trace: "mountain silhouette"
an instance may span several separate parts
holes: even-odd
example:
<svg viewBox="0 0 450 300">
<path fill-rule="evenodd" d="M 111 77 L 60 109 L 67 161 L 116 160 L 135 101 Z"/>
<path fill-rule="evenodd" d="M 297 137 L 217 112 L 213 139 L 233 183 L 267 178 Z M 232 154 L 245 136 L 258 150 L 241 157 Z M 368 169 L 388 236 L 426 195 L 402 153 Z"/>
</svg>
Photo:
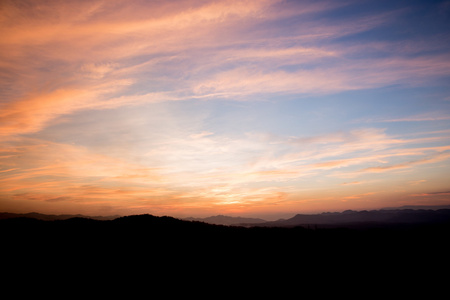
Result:
<svg viewBox="0 0 450 300">
<path fill-rule="evenodd" d="M 186 218 L 183 220 L 192 221 L 197 221 L 204 222 L 209 224 L 224 225 L 241 225 L 250 223 L 251 224 L 255 224 L 264 223 L 268 221 L 258 218 L 254 218 L 234 217 L 222 215 L 215 215 L 217 216 L 213 216 L 204 218 Z"/>
<path fill-rule="evenodd" d="M 34 218 L 34 219 L 51 221 L 56 220 L 64 220 L 74 218 L 85 218 L 99 220 L 112 220 L 117 218 L 121 216 L 117 215 L 111 216 L 87 216 L 79 214 L 73 215 L 68 214 L 56 215 L 41 214 L 41 213 L 34 212 L 22 214 L 15 213 L 1 212 L 0 213 L 0 220 L 3 219 L 16 218 L 20 217 L 27 218 Z"/>
<path fill-rule="evenodd" d="M 159 217 L 147 214 L 121 217 L 110 220 L 100 220 L 78 217 L 61 220 L 46 220 L 24 217 L 0 219 L 2 254 L 13 264 L 18 263 L 32 265 L 37 261 L 44 263 L 39 269 L 46 270 L 47 262 L 52 262 L 55 268 L 70 268 L 76 270 L 79 265 L 84 266 L 86 273 L 100 269 L 113 270 L 117 265 L 135 266 L 154 273 L 155 264 L 164 268 L 166 273 L 192 277 L 193 270 L 201 270 L 203 274 L 236 274 L 244 272 L 249 279 L 254 271 L 262 272 L 281 266 L 297 265 L 293 269 L 301 273 L 307 268 L 320 272 L 339 262 L 345 262 L 345 266 L 339 267 L 346 270 L 352 261 L 359 265 L 355 257 L 369 257 L 372 265 L 385 264 L 384 257 L 396 257 L 396 267 L 407 252 L 409 257 L 416 257 L 413 265 L 417 266 L 417 257 L 426 257 L 428 265 L 430 256 L 436 265 L 447 258 L 449 249 L 447 238 L 450 232 L 449 211 L 437 211 L 433 214 L 428 211 L 406 212 L 361 212 L 348 211 L 341 213 L 329 213 L 314 215 L 297 215 L 288 220 L 262 223 L 251 227 L 216 225 L 198 221 L 188 221 L 166 216 Z M 341 226 L 343 221 L 364 222 L 371 220 L 380 220 L 379 214 L 385 217 L 386 213 L 390 216 L 384 226 L 369 226 L 363 227 Z M 388 220 L 404 221 L 422 220 L 412 226 L 401 226 Z M 320 221 L 322 226 L 297 226 L 302 223 L 314 224 Z"/>
<path fill-rule="evenodd" d="M 384 210 L 360 211 L 347 210 L 343 212 L 312 214 L 298 214 L 289 219 L 263 223 L 264 224 L 250 224 L 254 225 L 272 227 L 285 227 L 302 226 L 319 225 L 345 227 L 378 227 L 382 226 L 391 227 L 397 225 L 408 225 L 435 224 L 446 223 L 450 222 L 450 209 L 427 210 L 421 209 L 416 210 L 410 209 L 402 209 L 392 210 L 382 209 Z"/>
</svg>

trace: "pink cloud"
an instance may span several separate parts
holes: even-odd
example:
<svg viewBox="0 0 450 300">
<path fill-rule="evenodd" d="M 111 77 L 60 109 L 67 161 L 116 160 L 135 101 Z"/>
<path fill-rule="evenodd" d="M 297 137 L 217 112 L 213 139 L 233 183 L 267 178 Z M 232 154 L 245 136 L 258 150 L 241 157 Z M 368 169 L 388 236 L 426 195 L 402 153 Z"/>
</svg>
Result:
<svg viewBox="0 0 450 300">
<path fill-rule="evenodd" d="M 410 196 L 416 197 L 420 197 L 437 196 L 446 196 L 450 195 L 450 191 L 446 191 L 442 192 L 436 192 L 426 193 L 414 194 Z"/>
<path fill-rule="evenodd" d="M 373 172 L 377 173 L 400 169 L 410 168 L 414 166 L 439 162 L 444 161 L 450 158 L 450 153 L 443 152 L 445 153 L 436 153 L 432 155 L 425 158 L 420 159 L 392 165 L 372 167 L 366 168 L 360 171 L 361 172 L 365 173 L 369 172 L 369 173 Z"/>
<path fill-rule="evenodd" d="M 244 29 L 254 23 L 277 19 L 294 13 L 300 15 L 328 10 L 339 5 L 331 2 L 313 3 L 302 6 L 277 5 L 278 1 L 222 1 L 208 2 L 186 1 L 144 5 L 113 2 L 93 1 L 85 3 L 69 2 L 39 4 L 40 14 L 34 14 L 34 4 L 30 3 L 30 9 L 21 9 L 12 2 L 4 4 L 0 29 L 2 52 L 0 61 L 7 70 L 3 94 L 0 133 L 4 135 L 37 132 L 50 124 L 56 117 L 85 109 L 112 108 L 143 103 L 198 98 L 226 97 L 240 100 L 255 99 L 252 95 L 279 93 L 321 94 L 376 87 L 395 82 L 418 82 L 449 73 L 448 56 L 408 58 L 397 57 L 386 59 L 351 61 L 347 57 L 350 50 L 329 45 L 318 47 L 301 44 L 310 38 L 324 40 L 331 36 L 343 35 L 369 29 L 388 22 L 397 12 L 360 19 L 353 24 L 319 24 L 309 20 L 292 35 L 266 39 L 271 29 L 263 26 L 259 34 L 249 40 Z M 159 87 L 142 93 L 130 93 L 134 84 L 141 84 L 144 77 Z M 282 65 L 296 65 L 315 62 L 316 68 L 295 70 L 288 72 L 276 68 Z M 196 74 L 188 79 L 170 72 L 175 64 L 183 73 Z M 221 68 L 238 63 L 239 67 Z M 141 57 L 152 57 L 143 61 Z"/>
<path fill-rule="evenodd" d="M 343 197 L 343 199 L 349 200 L 365 198 L 365 197 L 370 196 L 376 194 L 375 192 L 368 192 L 366 193 L 360 194 L 348 196 Z"/>
<path fill-rule="evenodd" d="M 114 100 L 113 98 L 110 104 L 109 101 L 101 101 L 105 94 L 116 92 L 124 88 L 128 83 L 115 81 L 115 85 L 110 85 L 114 82 L 88 87 L 74 87 L 49 90 L 36 91 L 20 99 L 15 99 L 0 106 L 0 136 L 6 136 L 10 135 L 36 132 L 47 126 L 49 122 L 61 115 L 68 114 L 84 109 L 96 109 L 104 107 L 113 106 Z"/>
<path fill-rule="evenodd" d="M 340 185 L 353 185 L 360 184 L 363 182 L 359 181 L 355 181 L 351 182 L 345 182 Z"/>
</svg>

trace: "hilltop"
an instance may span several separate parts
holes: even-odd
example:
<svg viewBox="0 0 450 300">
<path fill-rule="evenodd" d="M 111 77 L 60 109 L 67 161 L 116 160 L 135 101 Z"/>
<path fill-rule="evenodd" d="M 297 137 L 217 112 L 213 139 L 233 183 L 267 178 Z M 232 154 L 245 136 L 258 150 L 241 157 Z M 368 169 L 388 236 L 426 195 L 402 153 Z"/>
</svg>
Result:
<svg viewBox="0 0 450 300">
<path fill-rule="evenodd" d="M 348 210 L 343 212 L 339 212 L 315 214 L 298 214 L 291 218 L 286 220 L 281 220 L 257 224 L 246 224 L 246 226 L 281 227 L 310 226 L 333 227 L 354 228 L 371 228 L 403 226 L 415 226 L 429 224 L 443 224 L 450 223 L 450 209 L 439 209 L 435 210 L 427 209 L 395 209 L 391 210 L 385 209 L 377 210 L 366 211 L 368 210 L 358 211 Z"/>
<path fill-rule="evenodd" d="M 401 257 L 406 253 L 423 257 L 433 257 L 437 264 L 446 257 L 449 250 L 447 239 L 450 233 L 450 211 L 436 211 L 444 217 L 437 222 L 412 223 L 415 226 L 401 226 L 397 223 L 385 226 L 345 227 L 335 223 L 330 226 L 299 226 L 298 224 L 312 221 L 337 219 L 347 216 L 367 216 L 366 212 L 347 212 L 340 213 L 327 213 L 314 216 L 297 215 L 290 219 L 278 222 L 267 222 L 251 227 L 215 225 L 203 222 L 182 220 L 167 216 L 139 215 L 120 217 L 113 220 L 99 220 L 76 217 L 63 220 L 45 221 L 41 219 L 19 217 L 0 220 L 0 231 L 2 235 L 2 250 L 6 257 L 17 257 L 21 262 L 24 258 L 31 263 L 42 260 L 40 254 L 45 253 L 47 258 L 64 257 L 64 262 L 90 261 L 94 266 L 100 260 L 105 265 L 114 265 L 119 261 L 128 265 L 132 263 L 138 266 L 145 262 L 150 269 L 156 262 L 163 265 L 167 262 L 189 265 L 190 270 L 196 268 L 201 261 L 206 272 L 212 268 L 216 273 L 231 264 L 236 266 L 236 262 L 240 262 L 240 268 L 251 262 L 255 265 L 271 263 L 275 266 L 297 262 L 303 269 L 306 263 L 313 266 L 318 262 L 324 265 L 337 261 L 354 260 L 353 254 L 375 255 L 373 257 Z"/>
<path fill-rule="evenodd" d="M 65 220 L 73 218 L 82 218 L 98 220 L 113 220 L 121 216 L 118 215 L 108 216 L 89 216 L 78 214 L 74 215 L 70 214 L 64 214 L 58 215 L 48 214 L 44 214 L 35 212 L 25 213 L 16 213 L 0 212 L 0 219 L 23 218 L 30 218 L 47 221 L 61 220 Z"/>
<path fill-rule="evenodd" d="M 427 209 L 417 206 L 391 209 L 387 208 L 376 210 L 364 210 L 360 211 L 348 210 L 341 212 L 326 212 L 315 214 L 297 214 L 291 218 L 287 219 L 280 219 L 276 221 L 268 221 L 258 218 L 232 217 L 231 216 L 219 215 L 203 218 L 188 218 L 180 219 L 167 216 L 162 217 L 158 217 L 147 214 L 141 215 L 123 216 L 87 216 L 78 214 L 74 215 L 65 214 L 59 215 L 50 215 L 33 212 L 24 214 L 8 213 L 4 212 L 0 213 L 0 220 L 9 219 L 34 219 L 42 221 L 62 221 L 66 220 L 70 221 L 76 219 L 80 220 L 111 221 L 115 221 L 113 223 L 127 224 L 134 222 L 145 220 L 146 224 L 159 224 L 159 226 L 174 224 L 185 227 L 189 227 L 198 223 L 213 225 L 253 227 L 312 227 L 310 226 L 325 228 L 337 227 L 346 228 L 354 228 L 391 227 L 399 225 L 410 225 L 443 224 L 450 222 L 450 208 L 445 208 L 448 206 L 436 207 L 426 207 Z"/>
<path fill-rule="evenodd" d="M 195 218 L 191 217 L 187 218 L 184 218 L 184 220 L 189 221 L 197 221 L 204 222 L 209 224 L 224 225 L 231 225 L 252 224 L 258 224 L 267 222 L 268 221 L 258 218 L 254 218 L 234 217 L 222 215 L 215 215 L 217 216 L 213 216 L 204 218 Z"/>
</svg>

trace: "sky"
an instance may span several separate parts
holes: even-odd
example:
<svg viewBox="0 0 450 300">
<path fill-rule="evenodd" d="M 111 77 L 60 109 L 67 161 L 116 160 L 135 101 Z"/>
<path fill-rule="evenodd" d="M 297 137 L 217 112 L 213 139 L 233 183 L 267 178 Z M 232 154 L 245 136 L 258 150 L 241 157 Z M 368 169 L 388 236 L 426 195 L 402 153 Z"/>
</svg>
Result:
<svg viewBox="0 0 450 300">
<path fill-rule="evenodd" d="M 0 5 L 0 211 L 63 214 L 112 215 L 144 214 L 201 217 L 220 214 L 235 216 L 256 216 L 271 219 L 315 212 L 375 209 L 408 205 L 450 205 L 450 1 L 353 0 L 333 1 L 241 0 L 210 1 L 196 0 L 156 1 L 135 0 L 47 1 L 1 1 Z"/>
</svg>

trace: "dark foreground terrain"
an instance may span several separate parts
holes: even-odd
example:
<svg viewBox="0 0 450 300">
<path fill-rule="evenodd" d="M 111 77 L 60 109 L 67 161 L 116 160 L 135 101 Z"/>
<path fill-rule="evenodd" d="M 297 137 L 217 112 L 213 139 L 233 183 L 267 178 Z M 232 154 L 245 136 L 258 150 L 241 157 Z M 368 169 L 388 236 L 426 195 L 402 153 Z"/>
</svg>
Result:
<svg viewBox="0 0 450 300">
<path fill-rule="evenodd" d="M 40 219 L 19 217 L 0 220 L 0 228 L 4 249 L 22 246 L 48 248 L 56 247 L 91 248 L 104 248 L 109 250 L 134 248 L 138 251 L 158 251 L 175 250 L 181 252 L 193 249 L 204 251 L 227 251 L 244 253 L 248 251 L 265 252 L 303 253 L 330 252 L 345 249 L 355 252 L 359 247 L 374 248 L 409 248 L 409 252 L 416 248 L 438 247 L 445 246 L 450 236 L 450 210 L 441 210 L 428 215 L 425 211 L 406 214 L 396 222 L 383 222 L 371 220 L 355 222 L 355 218 L 368 213 L 353 212 L 348 222 L 336 222 L 335 219 L 343 219 L 346 213 L 318 216 L 335 222 L 320 223 L 317 218 L 306 217 L 299 215 L 289 220 L 282 222 L 267 223 L 252 227 L 214 225 L 196 221 L 185 221 L 170 217 L 158 217 L 150 215 L 137 215 L 117 218 L 113 220 L 100 220 L 76 217 L 67 219 L 48 221 Z M 404 216 L 420 216 L 420 222 L 414 222 Z"/>
<path fill-rule="evenodd" d="M 335 295 L 347 295 L 364 287 L 364 293 L 369 293 L 398 290 L 400 295 L 429 283 L 432 288 L 427 288 L 427 295 L 436 290 L 436 295 L 443 295 L 439 288 L 446 288 L 449 263 L 449 245 L 450 221 L 446 219 L 435 222 L 389 224 L 389 226 L 331 227 L 323 228 L 314 226 L 264 227 L 244 227 L 215 225 L 194 221 L 184 221 L 170 217 L 157 217 L 150 215 L 138 215 L 106 220 L 98 220 L 76 217 L 63 220 L 48 221 L 21 217 L 0 220 L 2 270 L 5 278 L 2 289 L 10 294 L 21 295 L 27 291 L 34 294 L 66 296 L 78 293 L 95 297 L 118 296 L 118 291 L 128 298 L 135 292 L 140 296 L 145 291 L 158 294 L 171 295 L 207 293 L 207 298 L 216 298 L 220 295 L 241 296 L 243 291 L 249 295 L 264 295 L 269 291 L 279 296 L 284 292 L 287 297 L 294 292 L 321 294 L 325 291 Z"/>
<path fill-rule="evenodd" d="M 448 282 L 450 221 L 392 224 L 384 226 L 364 226 L 356 228 L 308 226 L 270 227 L 246 227 L 215 225 L 194 221 L 184 221 L 170 217 L 157 217 L 150 215 L 137 215 L 107 220 L 98 220 L 76 217 L 63 220 L 48 221 L 21 217 L 0 220 L 2 270 L 4 275 L 3 291 L 10 295 L 22 295 L 25 291 L 35 295 L 64 297 L 76 293 L 83 297 L 88 296 L 101 298 L 122 295 L 128 298 L 133 294 L 141 296 L 143 292 L 154 294 L 164 293 L 164 297 L 179 295 L 197 295 L 203 291 L 206 297 L 215 299 L 227 295 L 234 298 L 245 291 L 246 295 L 265 295 L 269 291 L 279 299 L 284 291 L 286 298 L 294 292 L 319 294 L 325 292 L 335 295 L 347 295 L 364 287 L 364 293 L 375 293 L 386 295 L 384 291 L 397 290 L 399 296 L 408 291 L 413 291 L 427 283 L 427 295 L 432 298 L 432 294 L 441 295 Z"/>
</svg>

